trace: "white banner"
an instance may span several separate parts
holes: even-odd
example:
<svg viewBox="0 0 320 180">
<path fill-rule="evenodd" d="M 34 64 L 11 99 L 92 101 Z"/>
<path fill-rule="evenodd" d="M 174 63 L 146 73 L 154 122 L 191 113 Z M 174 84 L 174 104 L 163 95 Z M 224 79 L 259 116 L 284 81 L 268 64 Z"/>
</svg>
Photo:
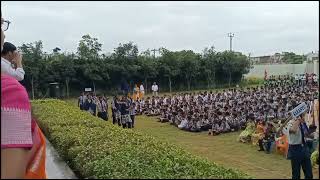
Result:
<svg viewBox="0 0 320 180">
<path fill-rule="evenodd" d="M 307 106 L 305 102 L 302 103 L 296 107 L 291 111 L 292 116 L 296 118 L 297 117 L 303 113 L 307 110 Z"/>
<path fill-rule="evenodd" d="M 90 88 L 85 88 L 85 92 L 91 92 L 93 90 Z"/>
</svg>

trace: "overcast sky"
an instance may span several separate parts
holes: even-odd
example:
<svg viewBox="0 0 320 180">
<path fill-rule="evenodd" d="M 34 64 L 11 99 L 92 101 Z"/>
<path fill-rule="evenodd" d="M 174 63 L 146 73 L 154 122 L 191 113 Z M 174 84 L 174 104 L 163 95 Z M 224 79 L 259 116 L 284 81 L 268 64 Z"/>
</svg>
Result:
<svg viewBox="0 0 320 180">
<path fill-rule="evenodd" d="M 132 41 L 138 45 L 140 51 L 162 47 L 174 50 L 190 49 L 200 53 L 205 47 L 214 45 L 218 51 L 229 49 L 229 39 L 226 34 L 232 31 L 235 35 L 233 42 L 233 49 L 254 56 L 275 54 L 275 52 L 292 51 L 300 54 L 318 50 L 319 46 L 319 2 L 313 2 L 188 2 L 107 2 L 14 2 L 2 1 L 1 6 L 3 18 L 13 21 L 6 33 L 6 41 L 19 45 L 39 40 L 43 41 L 45 51 L 49 51 L 58 46 L 62 51 L 75 52 L 82 35 L 88 34 L 99 39 L 104 52 L 112 52 L 118 44 Z"/>
</svg>

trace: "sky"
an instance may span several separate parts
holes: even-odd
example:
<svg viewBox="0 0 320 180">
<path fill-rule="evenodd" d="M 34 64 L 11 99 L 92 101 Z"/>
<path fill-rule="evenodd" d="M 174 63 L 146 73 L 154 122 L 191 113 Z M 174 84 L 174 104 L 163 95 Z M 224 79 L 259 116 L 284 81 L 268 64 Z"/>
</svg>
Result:
<svg viewBox="0 0 320 180">
<path fill-rule="evenodd" d="M 177 2 L 161 1 L 141 1 L 131 2 L 127 1 L 101 2 L 70 2 L 55 1 L 51 2 L 21 1 L 17 2 L 11 1 L 1 1 L 1 9 L 3 17 L 11 22 L 9 30 L 5 32 L 7 41 L 11 42 L 18 46 L 22 44 L 42 40 L 45 51 L 52 52 L 53 48 L 58 47 L 65 52 L 76 52 L 79 41 L 83 35 L 87 34 L 98 39 L 102 46 L 103 53 L 110 53 L 121 43 L 133 42 L 138 45 L 139 51 L 163 47 L 173 51 L 184 50 L 192 50 L 200 53 L 206 47 L 214 46 L 217 51 L 229 50 L 230 45 L 229 32 L 235 33 L 232 42 L 233 50 L 253 56 L 271 55 L 275 53 L 288 51 L 300 54 L 305 54 L 319 49 L 319 5 L 318 1 L 302 2 L 293 1 L 273 2 L 242 2 L 236 1 L 232 2 L 204 1 L 181 1 Z"/>
</svg>

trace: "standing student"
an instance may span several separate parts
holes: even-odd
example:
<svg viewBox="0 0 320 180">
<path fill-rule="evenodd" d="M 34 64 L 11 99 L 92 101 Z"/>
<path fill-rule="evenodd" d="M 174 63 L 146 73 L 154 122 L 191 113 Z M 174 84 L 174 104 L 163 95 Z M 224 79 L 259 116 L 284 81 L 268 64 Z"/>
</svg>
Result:
<svg viewBox="0 0 320 180">
<path fill-rule="evenodd" d="M 115 124 L 117 119 L 116 118 L 117 109 L 116 106 L 117 102 L 117 98 L 118 97 L 114 96 L 111 102 L 112 117 L 113 123 L 114 124 Z"/>
<path fill-rule="evenodd" d="M 153 97 L 154 96 L 158 96 L 158 86 L 155 81 L 152 86 Z"/>
<path fill-rule="evenodd" d="M 103 120 L 108 121 L 108 104 L 107 99 L 106 99 L 102 97 L 100 101 L 102 112 L 102 119 L 105 119 Z"/>
<path fill-rule="evenodd" d="M 99 99 L 96 103 L 97 109 L 97 116 L 102 119 L 103 119 L 102 114 L 101 98 L 100 96 Z"/>
<path fill-rule="evenodd" d="M 301 167 L 303 171 L 305 176 L 305 179 L 312 179 L 313 177 L 311 162 L 310 157 L 311 155 L 305 140 L 305 135 L 307 135 L 307 133 L 304 127 L 305 126 L 304 115 L 300 115 L 297 119 L 293 119 L 288 122 L 287 127 L 283 129 L 283 133 L 287 135 L 289 142 L 289 146 L 287 158 L 291 160 L 292 174 L 292 179 L 300 179 L 300 173 Z"/>
<path fill-rule="evenodd" d="M 130 115 L 130 118 L 132 122 L 131 123 L 131 127 L 134 128 L 135 116 L 136 112 L 135 111 L 135 105 L 136 107 L 135 102 L 133 102 L 132 104 L 131 102 L 130 109 L 130 113 L 129 111 Z"/>
<path fill-rule="evenodd" d="M 85 100 L 86 102 L 86 97 L 84 93 L 83 91 L 78 100 L 78 107 L 80 107 L 80 110 L 84 110 Z"/>
</svg>

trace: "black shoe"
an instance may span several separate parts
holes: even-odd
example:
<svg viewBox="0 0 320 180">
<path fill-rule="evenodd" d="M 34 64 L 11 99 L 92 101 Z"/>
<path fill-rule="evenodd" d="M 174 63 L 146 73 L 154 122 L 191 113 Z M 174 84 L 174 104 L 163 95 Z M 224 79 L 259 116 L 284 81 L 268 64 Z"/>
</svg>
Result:
<svg viewBox="0 0 320 180">
<path fill-rule="evenodd" d="M 263 149 L 259 149 L 258 151 L 265 151 Z"/>
</svg>

